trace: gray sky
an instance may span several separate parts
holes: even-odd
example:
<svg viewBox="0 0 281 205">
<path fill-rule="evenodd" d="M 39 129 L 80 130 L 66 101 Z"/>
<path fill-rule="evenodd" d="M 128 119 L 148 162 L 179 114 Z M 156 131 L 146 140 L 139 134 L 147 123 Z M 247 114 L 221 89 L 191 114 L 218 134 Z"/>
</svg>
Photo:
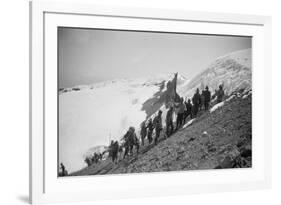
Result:
<svg viewBox="0 0 281 205">
<path fill-rule="evenodd" d="M 170 73 L 174 72 L 178 72 L 188 78 L 191 78 L 203 70 L 216 58 L 234 51 L 249 48 L 251 48 L 251 38 L 247 37 L 241 37 L 202 35 L 162 33 L 146 32 L 120 31 L 89 29 L 58 28 L 59 64 L 59 87 L 71 87 L 76 85 L 87 84 L 118 78 L 131 78 Z"/>
</svg>

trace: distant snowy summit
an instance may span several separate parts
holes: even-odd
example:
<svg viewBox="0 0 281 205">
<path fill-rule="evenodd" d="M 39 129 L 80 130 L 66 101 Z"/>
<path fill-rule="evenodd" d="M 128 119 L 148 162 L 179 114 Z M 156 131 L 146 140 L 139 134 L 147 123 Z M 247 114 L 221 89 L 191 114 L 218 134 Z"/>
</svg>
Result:
<svg viewBox="0 0 281 205">
<path fill-rule="evenodd" d="M 191 97 L 197 88 L 201 90 L 208 86 L 211 91 L 214 92 L 214 90 L 218 88 L 220 84 L 222 84 L 227 94 L 231 94 L 231 93 L 240 89 L 244 89 L 249 90 L 252 86 L 252 52 L 250 48 L 245 50 L 240 50 L 218 58 L 205 70 L 192 79 L 188 84 L 188 85 L 180 90 L 180 94 Z"/>
</svg>

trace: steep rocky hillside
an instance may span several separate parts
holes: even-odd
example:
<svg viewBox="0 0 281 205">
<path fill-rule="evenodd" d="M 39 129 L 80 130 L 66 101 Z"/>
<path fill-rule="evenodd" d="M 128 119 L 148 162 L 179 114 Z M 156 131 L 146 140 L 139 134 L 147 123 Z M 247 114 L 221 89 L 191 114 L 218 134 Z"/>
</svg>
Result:
<svg viewBox="0 0 281 205">
<path fill-rule="evenodd" d="M 158 145 L 146 145 L 142 147 L 140 152 L 137 156 L 136 153 L 128 159 L 121 159 L 117 164 L 113 164 L 109 159 L 98 163 L 74 173 L 72 175 L 116 174 L 123 173 L 155 172 L 162 171 L 196 170 L 222 168 L 247 167 L 251 167 L 252 146 L 252 132 L 251 128 L 252 120 L 252 114 L 251 107 L 252 101 L 251 92 L 242 90 L 240 92 L 235 93 L 226 100 L 223 105 L 211 113 L 208 111 L 201 111 L 200 115 L 188 126 L 179 130 L 167 139 L 163 139 Z"/>
</svg>

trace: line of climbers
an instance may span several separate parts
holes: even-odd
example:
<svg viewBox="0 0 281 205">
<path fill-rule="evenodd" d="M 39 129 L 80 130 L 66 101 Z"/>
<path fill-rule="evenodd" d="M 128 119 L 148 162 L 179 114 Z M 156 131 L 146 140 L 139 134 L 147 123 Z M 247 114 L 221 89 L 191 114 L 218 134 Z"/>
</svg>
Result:
<svg viewBox="0 0 281 205">
<path fill-rule="evenodd" d="M 87 156 L 84 161 L 85 161 L 85 162 L 88 166 L 92 166 L 90 165 L 95 164 L 102 160 L 102 153 L 96 153 L 96 152 L 91 156 Z"/>
<path fill-rule="evenodd" d="M 211 100 L 217 97 L 216 104 L 222 102 L 225 94 L 222 85 L 220 85 L 218 90 L 215 90 L 213 97 L 207 85 L 200 95 L 198 87 L 192 98 L 185 101 L 182 97 L 179 103 L 174 103 L 169 106 L 166 117 L 166 132 L 162 134 L 167 138 L 175 132 L 183 125 L 185 124 L 188 117 L 191 119 L 195 118 L 198 114 L 199 111 L 203 110 L 207 111 L 209 108 Z M 147 137 L 148 144 L 152 144 L 157 145 L 161 133 L 163 129 L 162 120 L 162 112 L 163 111 L 159 110 L 157 115 L 153 119 L 151 118 L 147 121 L 142 122 L 140 127 L 140 141 L 136 134 L 134 127 L 130 127 L 126 133 L 121 140 L 125 142 L 119 146 L 119 141 L 111 141 L 109 148 L 109 155 L 113 162 L 117 163 L 118 159 L 118 153 L 120 159 L 124 148 L 125 149 L 123 159 L 133 154 L 134 146 L 137 154 L 139 153 L 140 143 L 141 139 L 141 145 L 144 146 L 145 144 L 145 140 Z M 173 118 L 175 112 L 176 116 L 176 126 L 174 130 L 174 122 Z M 155 134 L 153 139 L 153 132 L 155 129 Z"/>
<path fill-rule="evenodd" d="M 198 114 L 199 111 L 203 110 L 207 111 L 209 108 L 211 100 L 217 97 L 216 104 L 222 102 L 225 94 L 222 85 L 220 85 L 218 90 L 215 90 L 213 97 L 207 85 L 203 91 L 202 89 L 201 95 L 198 88 L 191 99 L 185 100 L 181 98 L 179 103 L 174 103 L 170 104 L 165 120 L 166 124 L 166 132 L 162 134 L 167 138 L 170 136 L 185 124 L 188 117 L 191 119 L 195 118 Z M 118 163 L 118 154 L 120 159 L 124 150 L 123 159 L 133 155 L 133 149 L 135 148 L 137 154 L 139 153 L 140 141 L 136 134 L 134 127 L 130 127 L 126 133 L 121 140 L 123 143 L 121 144 L 117 141 L 112 140 L 109 146 L 108 153 L 109 151 L 109 158 L 111 158 L 114 163 Z M 146 124 L 146 121 L 141 123 L 140 132 L 141 145 L 144 146 L 146 137 L 149 144 L 157 145 L 161 133 L 163 129 L 162 120 L 162 112 L 160 109 L 157 114 L 152 121 L 151 117 Z M 102 158 L 103 154 L 99 153 L 94 153 L 93 157 L 88 157 L 84 160 L 88 166 L 90 166 L 95 163 L 98 163 Z M 62 170 L 61 175 L 68 175 L 62 162 L 60 169 Z M 174 129 L 174 112 L 176 116 L 176 126 Z M 153 132 L 155 130 L 154 140 L 153 138 Z"/>
</svg>

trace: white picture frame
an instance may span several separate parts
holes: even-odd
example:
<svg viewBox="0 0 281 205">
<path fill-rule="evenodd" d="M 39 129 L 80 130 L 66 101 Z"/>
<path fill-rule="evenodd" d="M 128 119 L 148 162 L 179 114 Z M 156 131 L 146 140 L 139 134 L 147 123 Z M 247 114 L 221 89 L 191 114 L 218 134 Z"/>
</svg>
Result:
<svg viewBox="0 0 281 205">
<path fill-rule="evenodd" d="M 54 202 L 68 202 L 109 199 L 186 194 L 226 191 L 236 191 L 254 189 L 267 188 L 271 187 L 271 109 L 265 110 L 265 99 L 267 99 L 267 104 L 271 104 L 271 18 L 264 16 L 195 12 L 180 10 L 144 9 L 101 6 L 86 4 L 60 3 L 35 1 L 30 3 L 30 203 L 39 204 Z M 138 174 L 115 176 L 81 177 L 63 179 L 56 177 L 56 162 L 51 162 L 57 157 L 56 150 L 56 130 L 52 128 L 52 122 L 58 113 L 55 101 L 57 88 L 56 81 L 57 63 L 56 54 L 56 30 L 58 26 L 83 27 L 100 27 L 120 29 L 155 30 L 163 30 L 171 32 L 189 32 L 202 33 L 244 35 L 252 36 L 254 40 L 253 47 L 253 102 L 253 132 L 253 143 L 254 157 L 253 168 L 245 170 L 215 170 L 167 173 Z M 109 182 L 116 182 L 117 186 L 112 185 L 108 187 Z"/>
</svg>

